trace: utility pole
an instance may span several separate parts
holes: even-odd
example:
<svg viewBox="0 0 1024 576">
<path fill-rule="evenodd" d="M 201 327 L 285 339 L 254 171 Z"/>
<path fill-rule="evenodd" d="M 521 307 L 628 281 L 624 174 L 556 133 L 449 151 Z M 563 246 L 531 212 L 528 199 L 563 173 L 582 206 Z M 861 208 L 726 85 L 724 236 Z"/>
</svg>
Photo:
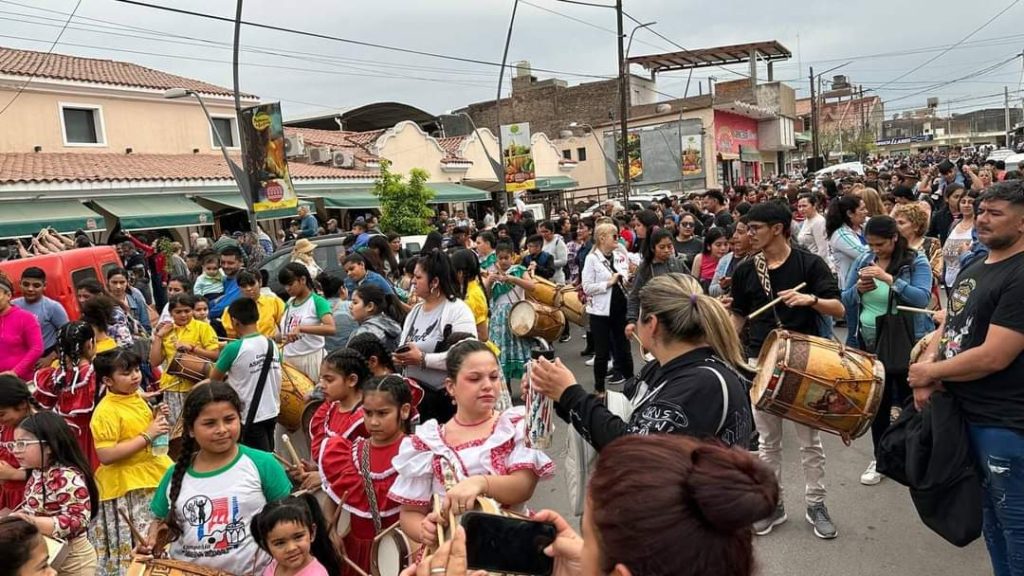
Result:
<svg viewBox="0 0 1024 576">
<path fill-rule="evenodd" d="M 811 111 L 812 150 L 812 157 L 816 167 L 819 154 L 820 146 L 818 132 L 818 120 L 817 99 L 815 87 L 815 80 L 813 67 L 810 67 L 810 89 Z"/>
<path fill-rule="evenodd" d="M 621 190 L 623 197 L 623 205 L 628 208 L 628 201 L 630 185 L 630 165 L 628 151 L 628 65 L 625 59 L 623 11 L 622 0 L 616 0 L 617 28 L 618 42 L 619 83 L 620 95 L 620 148 L 621 158 L 620 162 L 622 174 L 621 182 L 622 186 Z"/>
<path fill-rule="evenodd" d="M 1011 132 L 1009 104 L 1009 98 L 1008 87 L 1004 85 L 1004 112 L 1005 134 L 1005 147 L 1012 148 L 1011 141 Z"/>
<path fill-rule="evenodd" d="M 233 39 L 233 58 L 232 62 L 234 103 L 239 134 L 242 165 L 241 174 L 234 174 L 247 208 L 250 230 L 254 234 L 258 234 L 258 225 L 254 205 L 257 200 L 249 175 L 251 173 L 249 156 L 247 152 L 248 146 L 257 144 L 246 142 L 245 133 L 241 126 L 242 116 L 239 82 L 239 55 L 241 20 L 243 7 L 243 0 L 237 0 Z M 232 163 L 228 162 L 229 169 L 233 168 Z M 213 126 L 215 133 L 217 128 Z"/>
</svg>

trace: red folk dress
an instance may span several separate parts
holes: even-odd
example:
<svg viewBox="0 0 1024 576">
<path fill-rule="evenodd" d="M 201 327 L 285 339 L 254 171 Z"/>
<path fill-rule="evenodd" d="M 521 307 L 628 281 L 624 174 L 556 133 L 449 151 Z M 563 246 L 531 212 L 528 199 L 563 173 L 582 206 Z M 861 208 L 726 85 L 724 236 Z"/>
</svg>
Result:
<svg viewBox="0 0 1024 576">
<path fill-rule="evenodd" d="M 0 481 L 0 509 L 5 509 L 14 510 L 22 504 L 24 497 L 26 481 Z M 0 445 L 0 460 L 8 464 L 12 467 L 17 469 L 21 467 L 13 452 Z M 0 424 L 0 444 L 14 441 L 14 428 L 10 428 Z"/>
<path fill-rule="evenodd" d="M 356 438 L 364 438 L 369 435 L 365 427 L 363 409 L 360 403 L 351 411 L 343 411 L 337 402 L 331 401 L 325 401 L 315 412 L 310 421 L 309 437 L 310 441 L 310 451 L 313 462 L 319 462 L 321 450 L 326 441 L 335 437 L 342 437 L 352 440 Z"/>
<path fill-rule="evenodd" d="M 91 416 L 99 397 L 92 364 L 86 360 L 82 360 L 77 367 L 62 371 L 59 367 L 47 367 L 37 371 L 34 378 L 35 390 L 32 395 L 43 407 L 63 416 L 70 426 L 83 452 L 89 461 L 92 471 L 96 470 L 100 464 L 96 451 L 90 426 Z"/>
</svg>

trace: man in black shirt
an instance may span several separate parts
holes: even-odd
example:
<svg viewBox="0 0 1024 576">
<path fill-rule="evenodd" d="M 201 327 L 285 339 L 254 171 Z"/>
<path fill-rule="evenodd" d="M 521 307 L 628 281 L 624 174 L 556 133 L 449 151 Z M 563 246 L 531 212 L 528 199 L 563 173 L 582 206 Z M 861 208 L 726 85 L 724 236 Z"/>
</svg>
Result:
<svg viewBox="0 0 1024 576">
<path fill-rule="evenodd" d="M 706 192 L 704 196 L 704 207 L 708 214 L 714 215 L 713 226 L 724 228 L 733 224 L 733 219 L 728 209 L 728 206 L 724 195 L 720 190 L 712 189 Z"/>
<path fill-rule="evenodd" d="M 908 380 L 919 408 L 925 404 L 932 393 L 943 388 L 955 397 L 967 421 L 977 468 L 984 476 L 983 529 L 995 574 L 1024 574 L 1024 560 L 1017 552 L 1024 547 L 1024 517 L 1021 513 L 1024 492 L 1024 309 L 1024 181 L 1012 180 L 994 184 L 980 198 L 976 220 L 977 239 L 990 249 L 987 257 L 978 259 L 962 268 L 954 284 L 939 338 L 934 338 L 920 361 L 910 367 Z"/>
<path fill-rule="evenodd" d="M 747 328 L 745 350 L 748 358 L 756 359 L 769 332 L 779 326 L 791 331 L 819 336 L 821 315 L 843 318 L 844 312 L 837 284 L 826 263 L 818 256 L 807 251 L 791 249 L 789 233 L 792 216 L 788 208 L 781 203 L 767 202 L 756 205 L 747 213 L 748 229 L 753 253 L 761 252 L 766 263 L 771 295 L 766 293 L 756 267 L 758 255 L 737 266 L 733 275 L 731 308 L 735 325 L 740 334 Z M 799 424 L 795 425 L 801 448 L 805 479 L 806 517 L 818 537 L 826 539 L 834 538 L 837 532 L 824 503 L 826 492 L 823 481 L 825 456 L 818 431 Z M 756 409 L 754 419 L 760 438 L 759 456 L 774 471 L 781 487 L 782 445 L 782 418 Z M 786 521 L 787 517 L 781 499 L 779 505 L 771 516 L 754 524 L 754 532 L 759 535 L 768 534 L 774 526 Z M 778 297 L 783 297 L 780 304 L 747 323 L 746 316 Z M 793 289 L 803 281 L 808 285 L 800 291 Z"/>
</svg>

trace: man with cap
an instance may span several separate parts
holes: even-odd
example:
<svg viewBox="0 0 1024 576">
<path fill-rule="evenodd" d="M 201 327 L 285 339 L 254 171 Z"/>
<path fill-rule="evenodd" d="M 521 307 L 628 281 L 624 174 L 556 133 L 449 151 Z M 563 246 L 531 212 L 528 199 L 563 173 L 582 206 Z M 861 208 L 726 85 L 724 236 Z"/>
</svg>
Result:
<svg viewBox="0 0 1024 576">
<path fill-rule="evenodd" d="M 300 205 L 297 211 L 300 222 L 300 229 L 297 238 L 311 238 L 316 236 L 318 232 L 319 226 L 316 216 L 311 213 L 307 205 Z"/>
<path fill-rule="evenodd" d="M 340 233 L 338 226 L 338 222 L 336 218 L 332 218 L 327 221 L 326 230 L 327 234 L 335 234 Z"/>
</svg>

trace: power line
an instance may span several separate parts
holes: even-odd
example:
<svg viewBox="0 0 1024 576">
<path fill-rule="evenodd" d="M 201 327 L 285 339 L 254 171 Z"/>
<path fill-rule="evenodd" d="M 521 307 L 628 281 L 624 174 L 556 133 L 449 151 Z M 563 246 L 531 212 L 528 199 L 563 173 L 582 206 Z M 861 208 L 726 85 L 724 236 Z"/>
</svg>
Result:
<svg viewBox="0 0 1024 576">
<path fill-rule="evenodd" d="M 520 0 L 520 3 L 525 4 L 534 8 L 584 25 L 617 36 L 618 32 L 611 28 L 603 27 L 595 23 L 572 16 L 525 0 Z M 634 41 L 639 44 L 644 44 L 653 48 L 664 51 L 664 47 L 639 39 Z M 610 6 L 608 8 L 614 8 Z"/>
<path fill-rule="evenodd" d="M 36 65 L 28 79 L 20 86 L 15 94 L 0 111 L 0 116 L 2 116 L 20 96 L 31 82 L 32 82 L 47 59 L 41 59 Z M 46 54 L 51 55 L 74 16 L 81 5 L 83 0 L 78 0 L 74 8 L 58 34 L 51 44 Z"/>
<path fill-rule="evenodd" d="M 646 29 L 668 43 L 682 51 L 692 55 L 693 52 L 680 44 L 670 39 L 654 29 L 653 26 L 648 26 Z M 743 78 L 750 78 L 750 75 L 736 71 L 719 64 L 715 64 L 715 66 L 725 71 L 739 76 Z M 638 25 L 643 23 L 642 21 L 623 11 L 623 15 Z"/>
</svg>

